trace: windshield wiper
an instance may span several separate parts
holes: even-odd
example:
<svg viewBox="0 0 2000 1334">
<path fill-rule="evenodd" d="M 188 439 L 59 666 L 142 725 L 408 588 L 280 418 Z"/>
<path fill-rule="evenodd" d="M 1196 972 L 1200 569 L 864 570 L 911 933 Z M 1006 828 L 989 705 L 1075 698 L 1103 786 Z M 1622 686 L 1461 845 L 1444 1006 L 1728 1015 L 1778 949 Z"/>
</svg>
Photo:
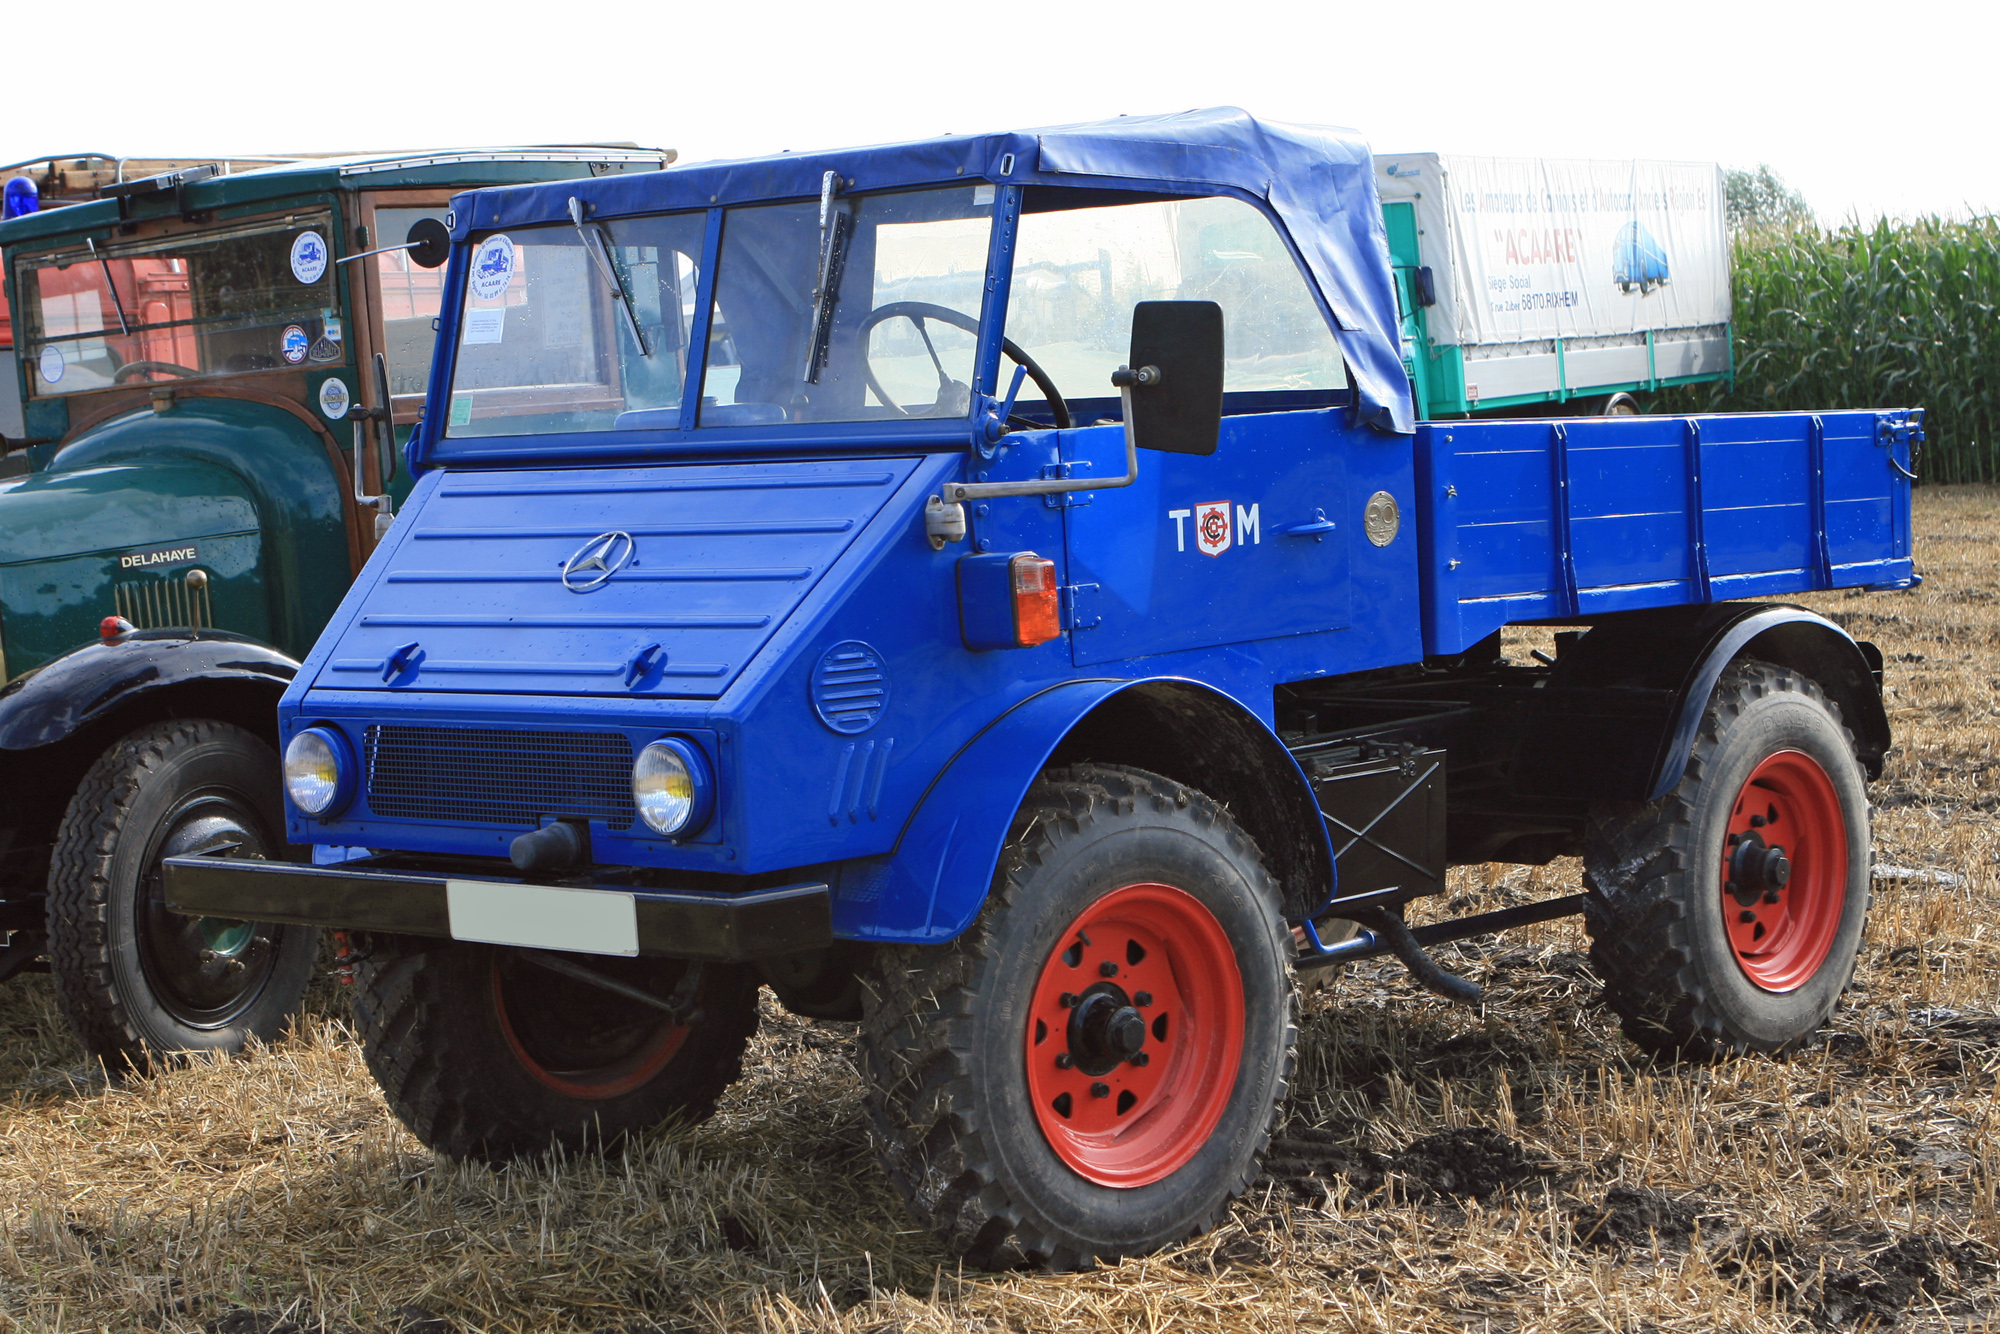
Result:
<svg viewBox="0 0 2000 1334">
<path fill-rule="evenodd" d="M 106 257 L 97 250 L 93 238 L 86 237 L 86 242 L 91 254 L 98 260 L 120 324 L 122 333 L 129 337 L 131 333 L 131 328 L 127 319 Z"/>
<path fill-rule="evenodd" d="M 638 320 L 630 291 L 609 256 L 609 242 L 601 224 L 586 228 L 583 215 L 583 202 L 573 195 L 568 201 L 568 209 L 574 226 L 597 267 L 618 297 L 630 332 L 643 358 L 652 355 Z"/>
<path fill-rule="evenodd" d="M 803 377 L 806 384 L 818 384 L 821 371 L 828 362 L 831 325 L 854 225 L 854 215 L 843 209 L 837 209 L 834 200 L 841 181 L 838 172 L 828 171 L 823 176 L 820 215 L 820 250 L 817 270 L 818 278 L 813 297 L 809 343 Z"/>
</svg>

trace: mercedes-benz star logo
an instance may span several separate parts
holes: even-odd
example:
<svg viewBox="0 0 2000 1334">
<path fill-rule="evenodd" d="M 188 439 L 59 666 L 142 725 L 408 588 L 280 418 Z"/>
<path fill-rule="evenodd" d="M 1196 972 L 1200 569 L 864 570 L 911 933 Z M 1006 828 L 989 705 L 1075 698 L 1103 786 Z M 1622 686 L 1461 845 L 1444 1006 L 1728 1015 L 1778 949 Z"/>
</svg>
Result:
<svg viewBox="0 0 2000 1334">
<path fill-rule="evenodd" d="M 635 550 L 634 539 L 625 531 L 610 531 L 591 538 L 562 565 L 561 578 L 565 588 L 577 593 L 592 591 L 605 583 L 617 572 L 630 562 Z"/>
</svg>

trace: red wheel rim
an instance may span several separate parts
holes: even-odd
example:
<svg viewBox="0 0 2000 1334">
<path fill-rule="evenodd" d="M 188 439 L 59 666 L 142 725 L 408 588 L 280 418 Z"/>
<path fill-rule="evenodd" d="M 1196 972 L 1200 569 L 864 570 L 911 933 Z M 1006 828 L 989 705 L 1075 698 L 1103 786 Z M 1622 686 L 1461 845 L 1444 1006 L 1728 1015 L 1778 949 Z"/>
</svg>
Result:
<svg viewBox="0 0 2000 1334">
<path fill-rule="evenodd" d="M 529 1052 L 510 1018 L 503 975 L 497 963 L 492 970 L 494 1003 L 502 1035 L 520 1066 L 537 1082 L 564 1095 L 581 1100 L 602 1100 L 621 1096 L 646 1084 L 676 1056 L 689 1036 L 690 1028 L 663 1020 L 657 1029 L 620 1058 L 593 1067 L 572 1069 L 553 1066 Z"/>
<path fill-rule="evenodd" d="M 1029 1096 L 1044 1137 L 1061 1160 L 1085 1179 L 1107 1187 L 1134 1188 L 1162 1180 L 1187 1162 L 1210 1137 L 1233 1093 L 1244 1045 L 1245 999 L 1234 947 L 1214 915 L 1190 894 L 1165 884 L 1140 883 L 1108 893 L 1079 915 L 1058 939 L 1037 981 L 1026 1022 L 1025 1053 Z"/>
<path fill-rule="evenodd" d="M 1825 770 L 1806 753 L 1789 750 L 1770 755 L 1751 773 L 1732 806 L 1721 868 L 1721 910 L 1736 962 L 1748 979 L 1763 990 L 1778 993 L 1793 991 L 1810 979 L 1827 959 L 1843 918 L 1849 870 L 1848 838 L 1838 794 Z"/>
</svg>

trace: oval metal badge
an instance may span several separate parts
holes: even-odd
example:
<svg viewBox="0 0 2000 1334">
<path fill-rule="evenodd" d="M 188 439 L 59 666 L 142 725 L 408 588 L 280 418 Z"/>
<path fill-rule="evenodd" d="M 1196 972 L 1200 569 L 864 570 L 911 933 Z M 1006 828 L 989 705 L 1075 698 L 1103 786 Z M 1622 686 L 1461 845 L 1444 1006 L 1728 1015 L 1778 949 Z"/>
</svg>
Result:
<svg viewBox="0 0 2000 1334">
<path fill-rule="evenodd" d="M 1369 498 L 1364 510 L 1363 527 L 1368 540 L 1377 547 L 1385 547 L 1391 544 L 1398 534 L 1400 525 L 1400 513 L 1398 505 L 1392 494 L 1386 491 L 1378 491 Z"/>
<path fill-rule="evenodd" d="M 631 561 L 636 548 L 633 538 L 625 531 L 615 530 L 591 538 L 561 566 L 561 580 L 568 590 L 579 593 L 591 591 L 602 585 Z"/>
</svg>

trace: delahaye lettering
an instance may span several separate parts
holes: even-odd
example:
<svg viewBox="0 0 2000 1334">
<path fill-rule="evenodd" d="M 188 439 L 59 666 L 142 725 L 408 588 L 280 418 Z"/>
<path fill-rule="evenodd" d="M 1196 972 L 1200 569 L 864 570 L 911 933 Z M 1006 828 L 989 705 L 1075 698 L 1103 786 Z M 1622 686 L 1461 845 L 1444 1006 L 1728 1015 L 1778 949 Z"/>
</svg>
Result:
<svg viewBox="0 0 2000 1334">
<path fill-rule="evenodd" d="M 198 557 L 197 548 L 193 543 L 183 546 L 158 549 L 121 555 L 120 566 L 124 569 L 138 569 L 161 565 L 177 564 L 195 561 Z"/>
</svg>

